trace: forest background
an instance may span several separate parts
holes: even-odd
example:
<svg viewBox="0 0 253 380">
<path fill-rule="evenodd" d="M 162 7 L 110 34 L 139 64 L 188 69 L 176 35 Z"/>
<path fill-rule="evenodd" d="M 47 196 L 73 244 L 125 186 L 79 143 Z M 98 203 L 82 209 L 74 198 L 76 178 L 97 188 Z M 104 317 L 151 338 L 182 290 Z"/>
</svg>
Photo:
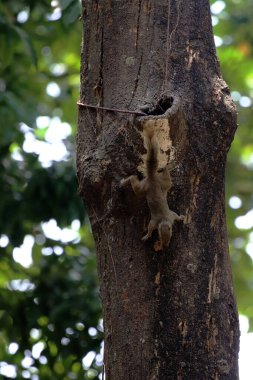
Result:
<svg viewBox="0 0 253 380">
<path fill-rule="evenodd" d="M 78 0 L 2 0 L 0 4 L 0 258 L 0 378 L 43 380 L 100 379 L 103 359 L 103 327 L 96 267 L 95 248 L 87 216 L 79 196 L 75 170 L 75 141 L 77 118 L 76 102 L 79 97 L 79 76 L 82 24 L 80 17 L 80 4 Z M 242 330 L 240 368 L 240 380 L 248 380 L 253 372 L 253 366 L 248 345 L 253 346 L 253 223 L 253 30 L 253 0 L 248 0 L 211 1 L 211 7 L 216 46 L 224 79 L 228 83 L 238 110 L 238 129 L 228 157 L 226 184 L 227 221 L 232 267 Z"/>
</svg>

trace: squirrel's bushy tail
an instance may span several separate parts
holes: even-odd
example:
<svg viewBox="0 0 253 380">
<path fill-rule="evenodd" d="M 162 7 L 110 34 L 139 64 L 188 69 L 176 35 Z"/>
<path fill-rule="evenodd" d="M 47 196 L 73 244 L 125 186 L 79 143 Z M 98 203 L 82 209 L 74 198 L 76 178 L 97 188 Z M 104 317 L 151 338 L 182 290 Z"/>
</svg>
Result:
<svg viewBox="0 0 253 380">
<path fill-rule="evenodd" d="M 154 129 L 153 122 L 151 126 L 148 122 L 144 125 L 144 133 L 145 143 L 147 151 L 146 163 L 147 175 L 149 177 L 155 174 L 158 168 L 158 157 L 159 147 L 157 138 Z"/>
</svg>

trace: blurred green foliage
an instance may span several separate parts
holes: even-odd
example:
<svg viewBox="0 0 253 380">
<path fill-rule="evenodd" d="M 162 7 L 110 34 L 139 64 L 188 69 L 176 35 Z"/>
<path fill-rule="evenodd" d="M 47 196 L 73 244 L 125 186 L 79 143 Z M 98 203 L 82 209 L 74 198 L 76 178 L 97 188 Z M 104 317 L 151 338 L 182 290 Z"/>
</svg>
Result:
<svg viewBox="0 0 253 380">
<path fill-rule="evenodd" d="M 101 348 L 102 336 L 101 313 L 98 291 L 94 246 L 87 217 L 77 191 L 75 168 L 76 101 L 79 96 L 79 69 L 81 37 L 80 5 L 78 0 L 2 0 L 0 4 L 0 170 L 1 186 L 0 209 L 0 379 L 8 378 L 40 380 L 98 379 L 102 362 Z M 253 209 L 252 185 L 253 155 L 253 110 L 252 106 L 253 90 L 253 23 L 252 0 L 227 0 L 226 4 L 222 1 L 212 1 L 214 32 L 216 36 L 223 75 L 230 87 L 238 108 L 240 125 L 228 158 L 227 175 L 227 217 L 232 261 L 239 311 L 249 318 L 253 328 L 253 305 L 250 300 L 253 296 L 253 214 L 248 212 Z"/>
<path fill-rule="evenodd" d="M 214 27 L 214 34 L 222 39 L 222 45 L 217 50 L 221 65 L 222 74 L 229 86 L 238 110 L 238 129 L 228 156 L 226 179 L 227 221 L 235 288 L 239 312 L 249 318 L 250 326 L 250 331 L 253 331 L 253 219 L 253 184 L 253 104 L 253 67 L 252 63 L 253 57 L 253 23 L 252 0 L 227 0 L 226 2 L 220 1 L 212 1 L 212 9 L 217 9 L 217 4 L 225 8 L 217 15 L 213 14 L 214 23 L 218 22 Z"/>
<path fill-rule="evenodd" d="M 0 2 L 0 170 L 1 186 L 0 209 L 0 378 L 55 380 L 72 379 L 98 379 L 102 364 L 101 345 L 103 335 L 93 240 L 81 200 L 78 195 L 75 165 L 76 102 L 79 96 L 79 67 L 82 26 L 80 19 L 80 3 L 76 0 L 45 1 L 23 0 L 9 0 Z M 44 222 L 49 222 L 55 232 L 50 234 Z"/>
</svg>

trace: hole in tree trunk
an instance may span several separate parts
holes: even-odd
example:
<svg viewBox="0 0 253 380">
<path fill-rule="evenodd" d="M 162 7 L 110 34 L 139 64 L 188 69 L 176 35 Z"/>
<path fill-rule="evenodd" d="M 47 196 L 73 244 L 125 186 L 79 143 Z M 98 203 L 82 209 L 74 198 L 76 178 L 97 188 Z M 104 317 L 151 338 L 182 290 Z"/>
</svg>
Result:
<svg viewBox="0 0 253 380">
<path fill-rule="evenodd" d="M 173 97 L 162 97 L 158 102 L 155 107 L 156 108 L 151 109 L 147 108 L 142 109 L 142 111 L 148 115 L 155 116 L 162 115 L 172 106 L 173 102 Z"/>
</svg>

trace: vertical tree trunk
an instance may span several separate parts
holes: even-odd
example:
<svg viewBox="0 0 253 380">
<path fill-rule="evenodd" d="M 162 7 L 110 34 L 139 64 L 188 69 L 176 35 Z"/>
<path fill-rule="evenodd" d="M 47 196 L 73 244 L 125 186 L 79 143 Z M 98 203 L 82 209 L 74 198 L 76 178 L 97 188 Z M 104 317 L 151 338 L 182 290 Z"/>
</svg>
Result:
<svg viewBox="0 0 253 380">
<path fill-rule="evenodd" d="M 227 86 L 222 79 L 215 51 L 208 0 L 160 0 L 118 1 L 114 0 L 83 1 L 84 27 L 81 74 L 81 102 L 115 109 L 136 110 L 145 105 L 146 117 L 116 112 L 111 112 L 80 106 L 77 154 L 77 162 L 80 190 L 90 218 L 96 244 L 105 330 L 105 368 L 107 380 L 238 379 L 237 361 L 239 340 L 238 320 L 232 285 L 225 217 L 224 178 L 226 156 L 236 128 L 236 111 Z M 157 252 L 156 233 L 145 244 L 141 240 L 150 214 L 145 201 L 136 197 L 130 187 L 121 189 L 119 185 L 120 179 L 136 173 L 144 152 L 143 141 L 137 129 L 145 118 L 155 119 L 161 127 L 160 144 L 167 150 L 170 143 L 176 148 L 176 156 L 180 164 L 173 172 L 173 187 L 168 197 L 169 206 L 173 211 L 186 216 L 186 224 L 175 224 L 169 248 Z"/>
</svg>

